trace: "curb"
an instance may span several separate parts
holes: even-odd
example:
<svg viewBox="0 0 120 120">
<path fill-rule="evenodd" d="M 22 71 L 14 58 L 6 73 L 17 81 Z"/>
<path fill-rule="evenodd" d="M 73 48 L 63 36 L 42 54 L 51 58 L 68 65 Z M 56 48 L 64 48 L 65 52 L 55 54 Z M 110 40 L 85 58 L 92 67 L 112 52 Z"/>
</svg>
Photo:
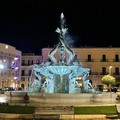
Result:
<svg viewBox="0 0 120 120">
<path fill-rule="evenodd" d="M 3 113 L 2 115 L 0 112 L 0 119 L 24 119 L 22 118 L 27 119 L 42 119 L 40 118 L 45 119 L 49 119 L 47 118 L 51 119 L 55 119 L 59 120 L 57 119 L 64 120 L 68 120 L 73 119 L 77 120 L 78 118 L 78 120 L 82 119 L 86 120 L 84 119 L 106 119 L 107 116 L 105 115 L 73 115 L 75 114 L 71 115 L 65 115 L 51 114 L 52 115 L 46 114 L 7 114 Z"/>
</svg>

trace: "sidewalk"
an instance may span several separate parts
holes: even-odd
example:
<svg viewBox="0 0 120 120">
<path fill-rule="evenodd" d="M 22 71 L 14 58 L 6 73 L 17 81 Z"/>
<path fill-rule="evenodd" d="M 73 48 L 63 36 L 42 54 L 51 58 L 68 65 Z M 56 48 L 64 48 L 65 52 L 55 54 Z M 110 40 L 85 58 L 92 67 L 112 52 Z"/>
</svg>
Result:
<svg viewBox="0 0 120 120">
<path fill-rule="evenodd" d="M 115 105 L 119 106 L 120 105 L 120 101 L 118 100 L 116 100 L 117 94 L 119 93 L 112 93 L 114 92 L 110 93 L 105 92 L 101 95 L 103 96 L 102 102 L 96 101 L 96 98 L 95 100 L 93 96 L 93 100 L 91 102 L 87 102 L 79 103 L 74 104 L 75 108 L 77 106 L 100 106 L 103 105 L 101 106 L 105 105 L 103 106 Z M 81 120 L 79 119 L 85 120 L 89 119 L 93 120 L 100 119 L 107 119 L 106 117 L 108 116 L 104 115 L 76 115 L 73 113 L 74 114 L 69 114 L 67 115 L 66 113 L 66 115 L 63 113 L 60 114 L 60 112 L 56 114 L 54 113 L 56 112 L 52 113 L 51 112 L 51 117 L 57 117 L 58 118 L 62 120 L 62 119 L 66 120 L 70 119 L 68 120 Z M 32 119 L 30 120 L 34 119 L 36 120 L 40 118 L 41 117 L 50 117 L 49 115 L 50 115 L 49 113 L 45 115 L 44 113 L 44 115 L 40 114 L 37 110 L 35 113 L 35 114 L 26 115 L 24 114 L 22 115 L 16 114 L 17 115 L 13 114 L 0 114 L 0 119 L 2 119 L 3 117 L 3 119 L 7 117 L 8 118 L 12 119 L 16 119 L 16 120 L 21 118 L 28 119 Z M 56 104 L 58 103 L 54 104 L 53 103 L 50 105 L 49 103 L 47 104 L 48 103 L 42 104 L 42 102 L 40 106 L 69 106 L 73 106 L 72 102 L 71 104 Z M 1 94 L 0 97 L 5 97 L 5 95 L 3 94 Z M 109 117 L 118 117 L 117 115 L 115 116 L 110 116 L 109 114 Z M 108 99 L 106 100 L 107 97 L 111 99 L 110 100 Z"/>
</svg>

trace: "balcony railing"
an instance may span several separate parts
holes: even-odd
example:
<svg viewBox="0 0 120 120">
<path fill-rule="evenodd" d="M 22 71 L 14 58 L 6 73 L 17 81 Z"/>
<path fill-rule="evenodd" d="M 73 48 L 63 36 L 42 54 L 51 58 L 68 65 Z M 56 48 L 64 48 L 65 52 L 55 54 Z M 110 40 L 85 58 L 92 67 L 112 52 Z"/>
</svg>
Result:
<svg viewBox="0 0 120 120">
<path fill-rule="evenodd" d="M 22 63 L 22 66 L 29 66 L 34 64 L 32 63 L 28 63 L 30 64 L 26 63 Z"/>
<path fill-rule="evenodd" d="M 108 62 L 108 59 L 101 59 L 100 62 Z"/>
<path fill-rule="evenodd" d="M 113 75 L 120 75 L 120 73 L 113 73 Z"/>
<path fill-rule="evenodd" d="M 32 74 L 28 73 L 24 74 L 26 73 L 20 75 L 23 76 L 30 76 Z"/>
<path fill-rule="evenodd" d="M 106 75 L 110 73 L 107 72 L 101 72 L 100 75 Z"/>
<path fill-rule="evenodd" d="M 92 59 L 86 59 L 85 62 L 94 62 L 94 60 Z"/>
<path fill-rule="evenodd" d="M 120 59 L 113 59 L 113 62 L 120 62 Z"/>
<path fill-rule="evenodd" d="M 30 64 L 26 63 L 22 63 L 22 66 L 29 66 L 35 64 L 40 64 L 40 62 L 38 63 L 28 63 Z"/>
</svg>

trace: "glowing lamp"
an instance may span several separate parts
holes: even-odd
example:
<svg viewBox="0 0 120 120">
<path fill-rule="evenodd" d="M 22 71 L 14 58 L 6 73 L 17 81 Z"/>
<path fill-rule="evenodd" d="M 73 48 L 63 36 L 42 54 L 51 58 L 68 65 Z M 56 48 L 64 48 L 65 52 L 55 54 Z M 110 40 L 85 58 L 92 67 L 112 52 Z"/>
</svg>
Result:
<svg viewBox="0 0 120 120">
<path fill-rule="evenodd" d="M 18 61 L 18 57 L 14 57 L 15 62 L 17 59 Z"/>
<path fill-rule="evenodd" d="M 20 68 L 16 67 L 15 66 L 15 70 L 18 70 Z"/>
<path fill-rule="evenodd" d="M 14 77 L 14 80 L 17 80 L 18 78 L 19 77 Z"/>
<path fill-rule="evenodd" d="M 0 69 L 3 69 L 4 67 L 1 63 L 0 65 Z"/>
</svg>

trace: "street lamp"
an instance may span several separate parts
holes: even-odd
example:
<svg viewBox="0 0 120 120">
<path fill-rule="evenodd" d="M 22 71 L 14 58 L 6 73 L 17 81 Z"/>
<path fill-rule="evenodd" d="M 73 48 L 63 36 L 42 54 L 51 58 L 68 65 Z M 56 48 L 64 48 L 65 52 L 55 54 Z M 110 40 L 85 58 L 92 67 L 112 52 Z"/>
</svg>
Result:
<svg viewBox="0 0 120 120">
<path fill-rule="evenodd" d="M 109 75 L 112 75 L 112 70 L 113 66 L 109 66 Z M 111 84 L 110 87 L 110 97 L 112 98 L 111 88 Z"/>
<path fill-rule="evenodd" d="M 2 60 L 0 60 L 0 69 L 3 69 L 4 67 L 3 63 L 2 65 Z"/>
<path fill-rule="evenodd" d="M 109 66 L 109 75 L 112 75 L 112 70 L 113 66 Z"/>
<path fill-rule="evenodd" d="M 4 67 L 1 63 L 0 65 L 0 69 L 3 69 Z"/>
</svg>

